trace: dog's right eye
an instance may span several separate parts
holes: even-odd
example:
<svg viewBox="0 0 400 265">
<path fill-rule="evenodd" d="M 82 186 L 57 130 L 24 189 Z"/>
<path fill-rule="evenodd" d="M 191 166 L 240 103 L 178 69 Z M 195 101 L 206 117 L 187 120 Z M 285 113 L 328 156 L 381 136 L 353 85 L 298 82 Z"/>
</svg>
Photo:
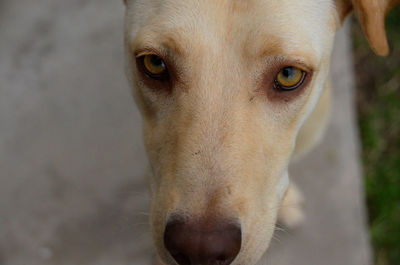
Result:
<svg viewBox="0 0 400 265">
<path fill-rule="evenodd" d="M 145 55 L 139 58 L 139 63 L 140 63 L 143 70 L 146 75 L 153 79 L 161 80 L 165 80 L 168 79 L 168 72 L 166 64 L 162 58 L 158 56 L 153 54 L 148 54 L 150 55 Z"/>
</svg>

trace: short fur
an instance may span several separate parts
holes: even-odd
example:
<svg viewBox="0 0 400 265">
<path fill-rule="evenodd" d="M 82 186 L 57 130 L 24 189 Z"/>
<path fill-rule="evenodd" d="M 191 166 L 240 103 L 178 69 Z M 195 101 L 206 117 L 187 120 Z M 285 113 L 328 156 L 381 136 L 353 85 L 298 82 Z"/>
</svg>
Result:
<svg viewBox="0 0 400 265">
<path fill-rule="evenodd" d="M 256 264 L 269 245 L 278 216 L 288 226 L 298 225 L 304 218 L 300 205 L 302 198 L 300 192 L 289 181 L 287 168 L 290 161 L 308 151 L 321 136 L 329 115 L 330 98 L 329 77 L 329 64 L 335 32 L 352 8 L 356 11 L 368 39 L 375 52 L 382 55 L 387 54 L 388 48 L 384 28 L 384 16 L 396 1 L 390 0 L 278 0 L 127 0 L 125 26 L 126 70 L 135 98 L 143 117 L 144 139 L 150 165 L 148 177 L 151 197 L 150 221 L 156 250 L 163 264 L 176 264 L 163 245 L 163 234 L 167 221 L 178 214 L 189 219 L 228 218 L 237 220 L 242 228 L 242 247 L 238 256 L 232 264 Z M 137 67 L 136 57 L 144 51 L 152 51 L 166 56 L 175 69 L 176 81 L 169 87 L 160 87 L 145 79 Z M 289 94 L 278 93 L 272 89 L 270 81 L 277 68 L 293 64 L 303 66 L 313 73 L 306 86 L 297 92 Z M 284 205 L 296 205 L 299 207 L 284 207 Z"/>
</svg>

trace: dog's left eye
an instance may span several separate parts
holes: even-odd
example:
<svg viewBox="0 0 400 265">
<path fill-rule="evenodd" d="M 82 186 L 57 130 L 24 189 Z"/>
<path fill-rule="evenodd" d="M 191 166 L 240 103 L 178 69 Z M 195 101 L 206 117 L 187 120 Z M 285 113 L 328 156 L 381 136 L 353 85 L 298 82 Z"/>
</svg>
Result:
<svg viewBox="0 0 400 265">
<path fill-rule="evenodd" d="M 303 82 L 305 78 L 306 73 L 302 70 L 299 68 L 292 66 L 291 66 L 283 68 L 276 77 L 275 82 L 275 87 L 279 89 L 284 91 L 288 91 L 293 90 L 299 87 Z"/>
</svg>

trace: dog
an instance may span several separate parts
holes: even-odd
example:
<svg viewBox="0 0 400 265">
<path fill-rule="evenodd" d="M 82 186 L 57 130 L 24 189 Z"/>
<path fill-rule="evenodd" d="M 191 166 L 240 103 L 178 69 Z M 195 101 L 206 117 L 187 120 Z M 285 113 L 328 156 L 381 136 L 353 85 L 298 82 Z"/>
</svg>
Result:
<svg viewBox="0 0 400 265">
<path fill-rule="evenodd" d="M 268 247 L 278 220 L 289 228 L 298 226 L 303 222 L 302 195 L 293 182 L 289 181 L 288 164 L 310 150 L 321 137 L 328 120 L 330 107 L 329 64 L 335 33 L 349 14 L 354 11 L 357 15 L 372 49 L 379 55 L 386 55 L 389 50 L 384 27 L 385 15 L 399 0 L 171 0 L 125 0 L 126 9 L 125 24 L 125 45 L 126 71 L 135 99 L 143 118 L 144 141 L 150 166 L 148 177 L 151 203 L 150 224 L 159 264 L 200 265 L 252 265 L 257 263 Z"/>
</svg>

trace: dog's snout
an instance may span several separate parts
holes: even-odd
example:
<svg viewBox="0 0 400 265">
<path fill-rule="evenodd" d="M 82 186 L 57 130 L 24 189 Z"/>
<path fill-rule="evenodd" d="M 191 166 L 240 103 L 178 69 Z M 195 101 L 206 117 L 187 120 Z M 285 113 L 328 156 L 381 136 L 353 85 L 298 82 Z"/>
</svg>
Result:
<svg viewBox="0 0 400 265">
<path fill-rule="evenodd" d="M 164 235 L 164 243 L 167 250 L 179 265 L 227 265 L 231 264 L 238 254 L 241 247 L 241 229 L 238 225 L 228 222 L 215 222 L 203 224 L 199 223 L 190 223 L 179 221 L 175 221 L 169 223 L 166 227 Z"/>
</svg>

